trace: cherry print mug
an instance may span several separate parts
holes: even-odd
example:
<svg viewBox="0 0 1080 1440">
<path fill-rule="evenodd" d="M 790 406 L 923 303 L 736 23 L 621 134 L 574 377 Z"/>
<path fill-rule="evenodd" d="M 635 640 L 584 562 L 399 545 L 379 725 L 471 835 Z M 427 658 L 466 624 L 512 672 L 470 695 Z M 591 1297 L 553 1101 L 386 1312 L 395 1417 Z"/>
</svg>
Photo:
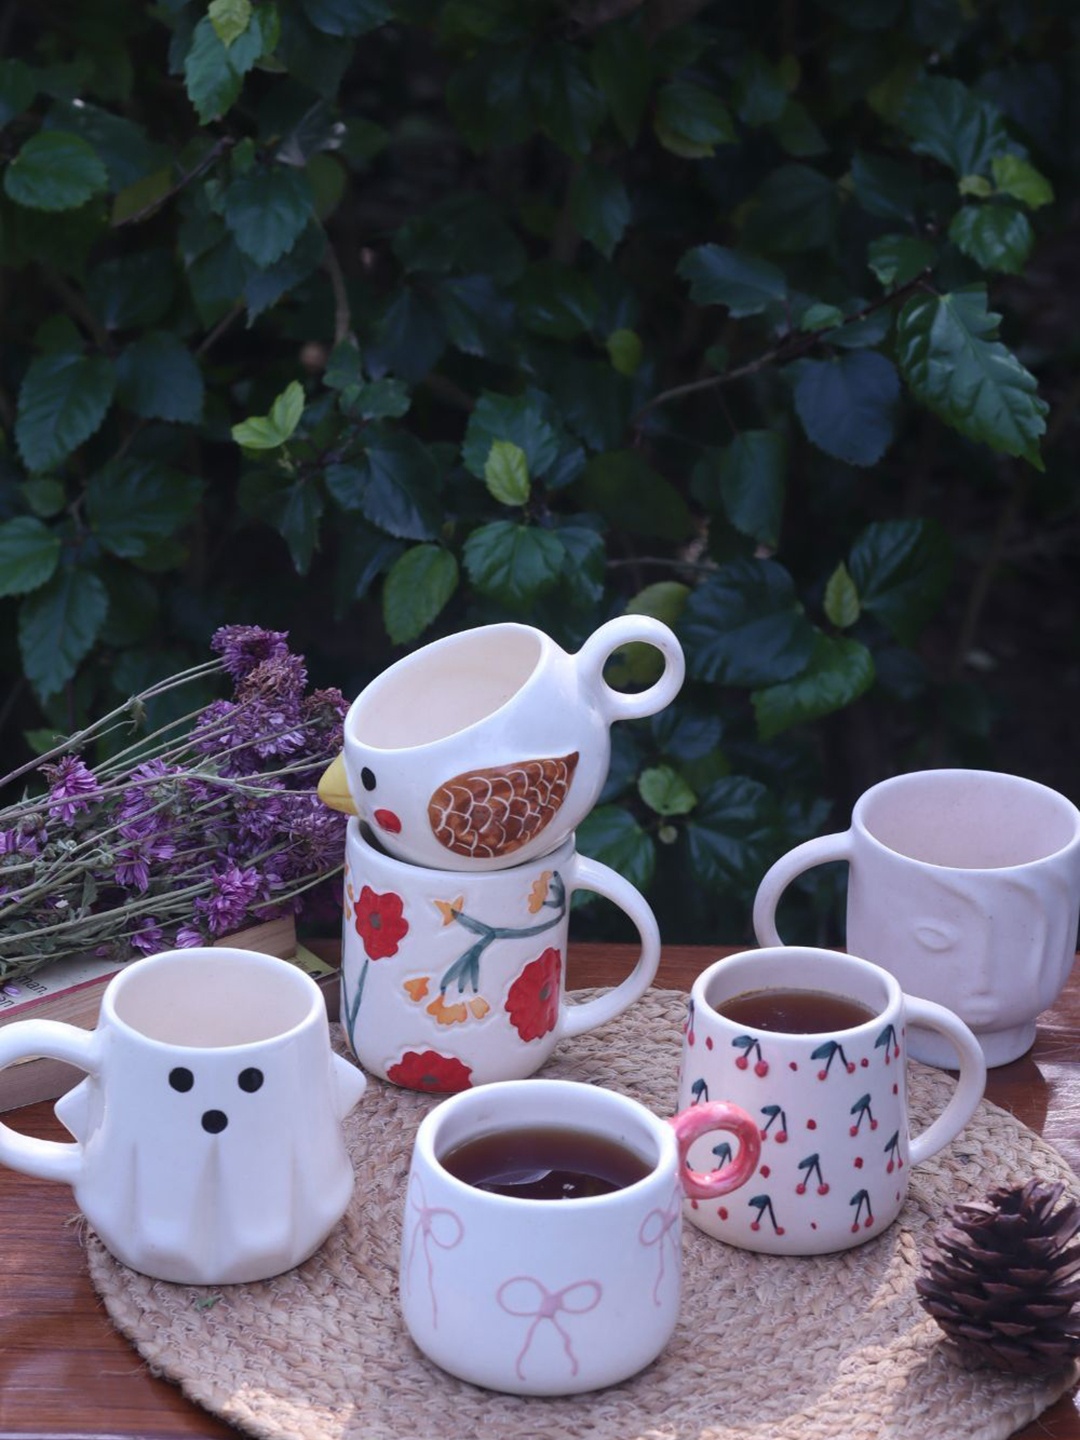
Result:
<svg viewBox="0 0 1080 1440">
<path fill-rule="evenodd" d="M 713 963 L 692 986 L 683 1042 L 678 1094 L 680 1107 L 693 1106 L 720 1095 L 745 1109 L 758 1123 L 762 1151 L 756 1178 L 728 1201 L 687 1200 L 687 1218 L 703 1232 L 742 1249 L 785 1255 L 811 1255 L 848 1249 L 880 1235 L 898 1216 L 907 1193 L 911 1167 L 937 1153 L 960 1132 L 978 1107 L 985 1086 L 986 1066 L 979 1043 L 966 1025 L 943 1006 L 906 996 L 891 973 L 858 957 L 811 947 L 777 947 L 739 953 Z M 953 1048 L 960 1078 L 945 1108 L 922 1133 L 910 1136 L 907 1095 L 907 1026 L 916 1021 Z M 826 1008 L 838 999 L 845 1012 L 843 1028 L 803 1032 L 767 1028 L 738 1017 L 740 1008 L 791 996 L 808 993 Z M 699 1169 L 726 1155 L 726 1148 L 704 1140 L 690 1149 L 690 1162 Z"/>
<path fill-rule="evenodd" d="M 404 1323 L 417 1346 L 442 1369 L 482 1387 L 523 1395 L 570 1395 L 621 1382 L 649 1364 L 664 1349 L 676 1326 L 681 1290 L 681 1201 L 687 1192 L 718 1199 L 744 1183 L 755 1168 L 760 1148 L 756 1126 L 738 1107 L 721 1102 L 699 1106 L 667 1122 L 634 1100 L 598 1086 L 569 1081 L 535 1079 L 498 1083 L 452 1096 L 425 1115 L 415 1137 L 403 1216 L 399 1288 Z M 555 1199 L 530 1198 L 475 1188 L 443 1165 L 453 1150 L 476 1138 L 551 1126 L 628 1149 L 639 1162 L 638 1179 L 607 1193 Z M 734 1137 L 738 1156 L 703 1175 L 687 1170 L 686 1154 L 696 1135 Z"/>
<path fill-rule="evenodd" d="M 331 1051 L 325 1004 L 315 981 L 289 962 L 251 951 L 218 947 L 180 950 L 131 961 L 103 991 L 100 1020 L 94 1032 L 56 1021 L 27 1019 L 0 1030 L 0 1067 L 39 1055 L 64 1060 L 88 1073 L 54 1108 L 77 1143 L 40 1140 L 0 1124 L 0 1162 L 39 1178 L 66 1182 L 103 1244 L 121 1262 L 158 1280 L 218 1285 L 270 1278 L 300 1263 L 318 1248 L 344 1213 L 354 1188 L 354 1174 L 340 1124 L 365 1091 L 366 1079 L 357 1067 Z"/>
<path fill-rule="evenodd" d="M 660 958 L 660 938 L 654 914 L 642 895 L 614 870 L 577 853 L 572 836 L 553 853 L 503 871 L 466 874 L 411 865 L 388 855 L 353 817 L 347 827 L 344 893 L 340 1018 L 350 1048 L 368 1072 L 407 1088 L 442 1094 L 493 1081 L 523 1078 L 540 1069 L 561 1039 L 581 1034 L 619 1015 L 644 993 L 654 978 Z M 612 901 L 631 919 L 640 937 L 639 959 L 619 985 L 587 1001 L 569 1002 L 564 987 L 571 898 L 576 890 L 589 890 Z"/>
<path fill-rule="evenodd" d="M 341 795 L 340 764 L 331 767 L 319 788 L 326 803 L 358 813 L 392 855 L 417 864 L 460 871 L 487 871 L 511 866 L 559 847 L 594 806 L 609 772 L 611 723 L 655 714 L 677 695 L 686 669 L 680 644 L 669 627 L 648 616 L 624 615 L 602 625 L 574 655 L 566 652 L 541 630 L 514 622 L 482 626 L 442 638 L 402 658 L 373 680 L 352 703 L 344 721 L 344 768 L 348 794 Z M 656 648 L 664 663 L 660 678 L 642 693 L 622 693 L 603 680 L 604 665 L 617 649 L 634 642 Z"/>
</svg>

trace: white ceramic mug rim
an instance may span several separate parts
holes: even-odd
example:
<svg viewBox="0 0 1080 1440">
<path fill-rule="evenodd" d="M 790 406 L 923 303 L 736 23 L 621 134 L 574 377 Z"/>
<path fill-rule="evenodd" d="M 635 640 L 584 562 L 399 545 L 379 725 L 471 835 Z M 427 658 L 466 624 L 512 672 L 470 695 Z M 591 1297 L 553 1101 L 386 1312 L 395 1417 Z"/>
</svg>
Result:
<svg viewBox="0 0 1080 1440">
<path fill-rule="evenodd" d="M 101 1000 L 102 1019 L 108 1018 L 109 1025 L 133 1041 L 164 1054 L 183 1053 L 240 1056 L 257 1052 L 265 1054 L 268 1048 L 281 1046 L 308 1029 L 325 1010 L 325 1003 L 317 986 L 303 970 L 271 956 L 237 947 L 200 946 L 162 952 L 135 960 L 116 974 L 106 987 Z M 203 1044 L 157 1039 L 123 1017 L 116 1008 L 117 999 L 134 984 L 145 983 L 149 971 L 180 968 L 194 960 L 219 960 L 243 963 L 262 972 L 306 995 L 308 1008 L 294 1023 L 260 1038 L 229 1044 Z"/>
<path fill-rule="evenodd" d="M 872 785 L 858 797 L 852 811 L 852 826 L 869 844 L 888 854 L 897 856 L 912 865 L 947 873 L 970 875 L 1000 875 L 1042 865 L 1080 846 L 1080 809 L 1064 795 L 1041 782 L 1004 772 L 958 767 L 939 767 L 934 769 L 916 770 L 889 777 Z M 877 835 L 867 822 L 867 810 L 891 791 L 907 790 L 934 783 L 934 776 L 998 785 L 1002 788 L 1021 789 L 1054 807 L 1071 821 L 1072 833 L 1065 843 L 1027 860 L 1000 866 L 973 865 L 969 866 L 950 865 L 916 856 L 888 844 Z"/>
<path fill-rule="evenodd" d="M 346 832 L 347 843 L 375 856 L 377 862 L 401 875 L 400 885 L 405 886 L 418 881 L 431 881 L 444 888 L 453 882 L 452 877 L 467 878 L 469 885 L 494 883 L 500 878 L 511 881 L 529 870 L 553 869 L 568 865 L 576 853 L 576 837 L 573 832 L 555 848 L 545 854 L 530 857 L 514 865 L 487 871 L 459 871 L 420 864 L 397 857 L 381 846 L 368 825 L 353 815 L 347 823 Z"/>
<path fill-rule="evenodd" d="M 517 622 L 496 622 L 447 635 L 401 658 L 373 678 L 354 699 L 344 718 L 344 732 L 346 739 L 374 755 L 423 755 L 464 739 L 515 704 L 533 682 L 553 643 L 542 630 Z M 536 642 L 537 652 L 533 666 L 511 695 L 500 704 L 465 725 L 435 738 L 412 745 L 391 746 L 376 744 L 361 737 L 359 731 L 369 706 L 386 699 L 386 692 L 394 687 L 405 673 L 436 653 L 447 649 L 464 648 L 475 643 L 475 637 L 481 633 L 489 639 L 494 632 L 527 636 Z"/>
<path fill-rule="evenodd" d="M 659 1174 L 670 1165 L 673 1175 L 678 1172 L 678 1145 L 674 1129 L 629 1096 L 581 1082 L 528 1078 L 494 1082 L 451 1095 L 434 1107 L 419 1124 L 414 1141 L 414 1158 L 439 1175 L 441 1181 L 470 1203 L 491 1211 L 514 1210 L 553 1217 L 612 1207 L 637 1196 L 646 1186 L 655 1185 Z M 584 1101 L 619 1112 L 638 1127 L 638 1134 L 647 1134 L 656 1151 L 648 1173 L 630 1184 L 603 1195 L 578 1197 L 566 1202 L 499 1194 L 479 1189 L 449 1172 L 442 1164 L 437 1150 L 440 1131 L 457 1118 L 458 1112 L 504 1098 L 512 1104 L 514 1095 L 542 1094 L 551 1098 L 551 1120 L 501 1120 L 458 1136 L 457 1143 L 531 1124 L 543 1124 L 609 1139 L 595 1117 L 589 1125 L 581 1121 L 580 1108 Z M 626 1145 L 644 1164 L 650 1161 L 627 1141 Z"/>
<path fill-rule="evenodd" d="M 812 1033 L 858 1036 L 879 1029 L 884 1017 L 903 1011 L 904 992 L 896 978 L 882 967 L 849 953 L 811 946 L 781 945 L 737 952 L 715 961 L 697 976 L 691 988 L 691 996 L 696 1013 L 703 1013 L 715 1024 L 742 1030 L 761 1029 L 730 1020 L 718 1010 L 708 993 L 720 975 L 733 978 L 744 973 L 748 982 L 726 991 L 725 999 L 741 994 L 773 988 L 768 975 L 762 972 L 762 965 L 793 962 L 797 965 L 819 961 L 831 966 L 833 975 L 840 972 L 861 977 L 880 986 L 885 998 L 879 1002 L 870 1018 L 853 1026 Z M 786 978 L 778 988 L 808 990 L 852 1000 L 861 1004 L 871 1004 L 870 1000 L 830 984 L 814 983 L 815 976 L 808 976 L 804 984 Z M 807 1040 L 806 1033 L 770 1030 L 761 1032 L 775 1041 Z"/>
</svg>

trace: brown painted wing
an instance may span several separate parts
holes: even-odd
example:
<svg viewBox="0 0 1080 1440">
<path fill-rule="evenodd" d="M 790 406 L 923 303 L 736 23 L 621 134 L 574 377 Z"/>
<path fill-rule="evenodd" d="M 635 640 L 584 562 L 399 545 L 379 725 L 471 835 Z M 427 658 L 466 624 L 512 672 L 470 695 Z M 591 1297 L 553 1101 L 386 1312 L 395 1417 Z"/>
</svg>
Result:
<svg viewBox="0 0 1080 1440">
<path fill-rule="evenodd" d="M 430 823 L 436 839 L 452 853 L 463 857 L 491 859 L 509 855 L 527 844 L 549 824 L 564 802 L 578 762 L 578 751 L 562 757 L 528 760 L 515 764 L 463 773 L 442 784 L 431 796 L 428 809 Z"/>
</svg>

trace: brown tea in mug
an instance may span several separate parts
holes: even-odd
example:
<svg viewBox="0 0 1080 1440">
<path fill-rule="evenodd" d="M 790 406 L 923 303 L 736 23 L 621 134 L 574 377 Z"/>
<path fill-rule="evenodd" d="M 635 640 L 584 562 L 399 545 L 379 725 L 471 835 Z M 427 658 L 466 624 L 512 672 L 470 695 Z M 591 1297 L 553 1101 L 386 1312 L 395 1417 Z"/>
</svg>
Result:
<svg viewBox="0 0 1080 1440">
<path fill-rule="evenodd" d="M 874 1019 L 877 1012 L 868 1006 L 844 996 L 818 991 L 777 987 L 745 992 L 723 1001 L 715 1008 L 726 1018 L 747 1028 L 777 1033 L 808 1034 L 827 1034 L 863 1024 Z"/>
<path fill-rule="evenodd" d="M 495 1132 L 469 1139 L 440 1156 L 440 1164 L 451 1174 L 473 1187 L 500 1195 L 539 1200 L 571 1200 L 602 1195 L 623 1189 L 650 1174 L 653 1167 L 632 1150 L 608 1137 L 556 1126 L 533 1126 Z"/>
</svg>

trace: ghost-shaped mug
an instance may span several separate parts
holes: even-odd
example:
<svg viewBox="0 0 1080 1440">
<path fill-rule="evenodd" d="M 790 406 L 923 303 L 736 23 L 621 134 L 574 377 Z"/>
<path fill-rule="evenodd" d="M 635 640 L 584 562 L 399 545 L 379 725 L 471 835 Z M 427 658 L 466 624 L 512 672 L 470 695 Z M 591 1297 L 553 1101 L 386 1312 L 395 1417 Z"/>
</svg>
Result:
<svg viewBox="0 0 1080 1440">
<path fill-rule="evenodd" d="M 172 951 L 131 962 L 112 979 L 103 994 L 99 1024 L 93 1032 L 49 1020 L 18 1021 L 0 1032 L 0 1067 L 37 1055 L 63 1060 L 87 1072 L 87 1077 L 57 1103 L 56 1112 L 77 1143 L 37 1140 L 0 1123 L 0 1162 L 34 1176 L 70 1183 L 80 1208 L 106 1248 L 121 1262 L 156 1279 L 216 1285 L 266 1279 L 301 1263 L 317 1249 L 346 1210 L 355 1180 L 340 1124 L 363 1094 L 367 1080 L 355 1066 L 331 1052 L 325 1002 L 312 979 L 288 962 L 260 953 L 223 947 Z"/>
</svg>

